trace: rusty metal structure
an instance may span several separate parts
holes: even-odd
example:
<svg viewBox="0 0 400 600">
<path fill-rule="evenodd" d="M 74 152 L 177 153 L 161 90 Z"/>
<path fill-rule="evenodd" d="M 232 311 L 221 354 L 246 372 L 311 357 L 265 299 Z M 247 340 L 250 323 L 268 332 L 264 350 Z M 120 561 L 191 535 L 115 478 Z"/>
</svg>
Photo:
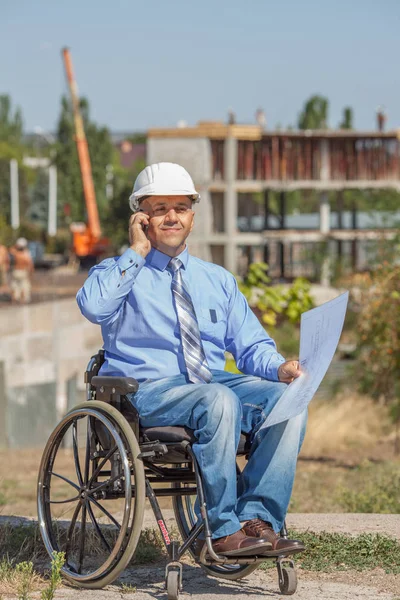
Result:
<svg viewBox="0 0 400 600">
<path fill-rule="evenodd" d="M 324 132 L 315 131 L 311 132 L 273 132 L 263 135 L 259 141 L 238 140 L 237 175 L 238 180 L 247 180 L 264 181 L 268 184 L 275 182 L 280 189 L 288 182 L 304 183 L 308 182 L 329 181 L 334 185 L 337 181 L 341 187 L 361 182 L 398 182 L 400 175 L 400 164 L 399 141 L 396 133 L 386 133 Z M 216 176 L 219 171 L 220 165 L 216 162 Z"/>
<path fill-rule="evenodd" d="M 284 276 L 285 253 L 290 255 L 293 250 L 285 251 L 287 244 L 299 243 L 299 235 L 304 243 L 316 243 L 316 234 L 319 241 L 338 240 L 339 253 L 343 236 L 336 234 L 331 226 L 329 192 L 337 192 L 339 207 L 341 191 L 348 189 L 366 190 L 381 189 L 392 189 L 400 191 L 400 131 L 311 130 L 265 131 L 257 125 L 226 124 L 218 122 L 201 122 L 195 127 L 150 129 L 148 133 L 147 158 L 149 163 L 166 160 L 183 164 L 192 174 L 202 194 L 203 201 L 200 206 L 192 244 L 197 254 L 223 265 L 234 273 L 239 271 L 240 255 L 244 252 L 249 259 L 270 259 L 272 246 L 276 244 L 280 245 L 281 276 Z M 285 201 L 286 193 L 293 190 L 312 190 L 318 192 L 320 200 L 318 230 L 288 231 L 286 223 Z M 359 239 L 375 237 L 373 233 L 357 229 L 356 206 L 354 208 L 351 228 L 346 230 L 346 240 L 352 241 L 353 265 L 357 262 L 356 246 Z M 279 192 L 280 206 L 278 217 L 280 225 L 273 230 L 270 221 L 269 194 L 272 190 Z M 264 219 L 262 227 L 241 229 L 239 221 L 245 215 Z M 389 236 L 394 232 L 385 231 L 382 235 Z M 343 218 L 338 215 L 339 229 Z M 258 193 L 258 203 L 252 197 Z"/>
</svg>

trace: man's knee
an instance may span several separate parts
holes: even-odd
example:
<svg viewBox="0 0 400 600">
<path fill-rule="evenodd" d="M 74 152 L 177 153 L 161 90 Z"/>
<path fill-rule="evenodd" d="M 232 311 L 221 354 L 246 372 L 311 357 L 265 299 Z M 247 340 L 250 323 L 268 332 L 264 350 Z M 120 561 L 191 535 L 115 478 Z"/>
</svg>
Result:
<svg viewBox="0 0 400 600">
<path fill-rule="evenodd" d="M 240 422 L 241 412 L 241 408 L 239 399 L 235 393 L 227 387 L 221 384 L 215 383 L 211 383 L 204 386 L 204 395 L 197 404 L 196 411 L 200 418 L 205 416 L 210 425 L 212 421 L 216 426 L 222 421 L 228 425 L 236 422 Z"/>
</svg>

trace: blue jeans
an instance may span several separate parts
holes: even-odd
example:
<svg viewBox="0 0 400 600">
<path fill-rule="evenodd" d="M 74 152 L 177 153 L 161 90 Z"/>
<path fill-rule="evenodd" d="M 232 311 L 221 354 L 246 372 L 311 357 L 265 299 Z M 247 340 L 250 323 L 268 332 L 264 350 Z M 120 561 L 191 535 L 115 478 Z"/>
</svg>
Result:
<svg viewBox="0 0 400 600">
<path fill-rule="evenodd" d="M 146 381 L 140 385 L 138 392 L 129 398 L 138 411 L 143 427 L 181 425 L 193 429 L 197 440 L 193 445 L 193 450 L 203 476 L 205 495 L 213 538 L 218 538 L 239 531 L 241 522 L 255 518 L 270 522 L 276 532 L 280 530 L 285 518 L 292 491 L 298 453 L 304 437 L 307 417 L 306 411 L 297 417 L 287 421 L 259 431 L 260 427 L 286 388 L 286 384 L 266 380 L 258 377 L 213 370 L 213 381 L 208 384 L 188 384 L 184 375 Z M 251 434 L 252 445 L 248 462 L 238 480 L 236 470 L 236 454 L 241 431 Z"/>
</svg>

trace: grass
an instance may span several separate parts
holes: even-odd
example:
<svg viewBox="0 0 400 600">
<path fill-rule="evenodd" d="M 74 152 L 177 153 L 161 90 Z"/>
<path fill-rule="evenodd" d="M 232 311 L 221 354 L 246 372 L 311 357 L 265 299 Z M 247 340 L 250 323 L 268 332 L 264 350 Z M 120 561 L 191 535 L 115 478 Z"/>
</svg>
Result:
<svg viewBox="0 0 400 600">
<path fill-rule="evenodd" d="M 55 553 L 50 565 L 50 569 L 46 568 L 50 562 L 40 536 L 38 524 L 14 525 L 8 524 L 0 526 L 0 599 L 5 594 L 17 593 L 19 600 L 28 600 L 32 592 L 40 591 L 42 600 L 52 600 L 57 588 L 61 583 L 61 569 L 64 562 L 64 553 Z M 152 529 L 144 529 L 141 534 L 135 555 L 132 561 L 136 564 L 146 564 L 155 562 L 165 557 L 165 550 L 158 530 Z M 132 586 L 122 585 L 121 593 L 131 593 L 135 591 Z M 108 537 L 109 527 L 103 533 Z"/>
<path fill-rule="evenodd" d="M 368 462 L 363 465 L 357 467 L 353 480 L 353 488 L 340 487 L 338 491 L 338 499 L 344 512 L 373 513 L 381 513 L 396 514 L 400 513 L 400 465 L 392 463 L 377 466 Z"/>
<path fill-rule="evenodd" d="M 43 564 L 44 559 L 48 559 L 48 555 L 42 541 L 37 523 L 16 525 L 8 524 L 4 524 L 0 526 L 0 561 L 6 561 L 6 564 L 16 564 L 30 561 L 36 564 Z M 151 528 L 147 528 L 142 531 L 134 558 L 135 563 L 140 564 L 157 561 L 164 555 L 164 548 L 159 531 Z M 113 543 L 110 525 L 103 528 L 103 533 L 110 543 Z M 98 538 L 95 537 L 96 547 L 90 547 L 90 531 L 87 539 L 89 552 L 95 552 L 99 550 L 98 545 Z M 175 531 L 171 531 L 171 535 L 175 535 Z M 57 561 L 61 560 L 57 554 Z M 73 552 L 73 546 L 70 551 Z"/>
<path fill-rule="evenodd" d="M 54 552 L 53 557 L 51 563 L 51 567 L 50 578 L 48 584 L 45 589 L 42 590 L 41 595 L 41 600 L 53 600 L 55 593 L 56 589 L 60 586 L 62 581 L 61 570 L 64 564 L 65 560 L 65 553 L 60 553 Z"/>
<path fill-rule="evenodd" d="M 400 513 L 400 460 L 394 456 L 394 428 L 390 422 L 386 407 L 380 406 L 367 398 L 354 394 L 341 396 L 331 401 L 316 401 L 310 403 L 308 428 L 298 465 L 289 512 L 361 512 Z"/>
<path fill-rule="evenodd" d="M 394 428 L 391 422 L 387 407 L 380 405 L 368 398 L 354 392 L 344 391 L 341 394 L 328 400 L 313 400 L 309 406 L 309 420 L 302 455 L 317 457 L 319 456 L 341 458 L 353 463 L 359 462 L 368 457 L 387 458 L 394 457 Z"/>
<path fill-rule="evenodd" d="M 136 586 L 134 586 L 127 584 L 122 584 L 119 590 L 121 594 L 131 594 L 136 593 L 137 589 Z"/>
<path fill-rule="evenodd" d="M 40 589 L 42 583 L 42 579 L 40 575 L 34 571 L 33 564 L 31 561 L 16 562 L 5 557 L 0 560 L 0 595 L 6 594 L 17 593 L 19 599 L 26 600 L 29 596 L 30 592 Z"/>
<path fill-rule="evenodd" d="M 343 571 L 352 569 L 358 571 L 371 570 L 375 568 L 381 568 L 387 573 L 400 574 L 400 542 L 390 537 L 378 534 L 362 534 L 354 537 L 343 534 L 329 533 L 316 534 L 309 532 L 299 534 L 291 530 L 288 536 L 298 537 L 305 543 L 306 551 L 296 557 L 296 563 L 304 569 L 310 571 L 317 571 L 330 572 L 338 570 Z"/>
<path fill-rule="evenodd" d="M 289 537 L 298 538 L 304 542 L 307 550 L 296 557 L 296 561 L 304 570 L 330 572 L 334 570 L 344 570 L 353 569 L 358 571 L 380 567 L 388 573 L 400 574 L 400 543 L 395 539 L 381 534 L 364 534 L 356 536 L 349 536 L 344 534 L 303 532 L 289 531 Z M 44 560 L 37 560 L 46 555 L 41 542 L 38 538 L 36 528 L 32 527 L 17 526 L 9 528 L 1 542 L 0 577 L 0 594 L 7 592 L 16 580 L 32 578 L 32 582 L 44 584 L 42 573 L 33 569 L 35 563 L 42 564 Z M 166 554 L 158 530 L 150 528 L 143 531 L 133 560 L 134 564 L 147 564 L 164 558 Z M 53 560 L 50 578 L 47 588 L 54 591 L 60 582 L 60 571 L 64 558 L 60 553 Z M 19 552 L 13 538 L 25 540 Z M 125 593 L 134 591 L 132 587 L 122 584 L 121 590 Z M 52 599 L 52 595 L 45 595 L 42 590 L 42 600 Z M 271 564 L 269 560 L 264 568 L 268 568 Z M 33 565 L 31 570 L 29 565 Z"/>
<path fill-rule="evenodd" d="M 387 461 L 376 464 L 366 462 L 354 467 L 345 466 L 341 463 L 307 462 L 299 461 L 289 512 L 310 513 L 367 513 L 398 514 L 400 503 L 400 461 Z"/>
</svg>

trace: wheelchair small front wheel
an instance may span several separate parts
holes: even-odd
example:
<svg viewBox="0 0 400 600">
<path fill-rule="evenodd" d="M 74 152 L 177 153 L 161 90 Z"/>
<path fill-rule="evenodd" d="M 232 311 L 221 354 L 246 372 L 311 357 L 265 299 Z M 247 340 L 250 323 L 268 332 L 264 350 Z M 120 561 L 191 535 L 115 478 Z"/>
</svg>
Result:
<svg viewBox="0 0 400 600">
<path fill-rule="evenodd" d="M 103 402 L 91 401 L 76 407 L 67 414 L 50 436 L 43 454 L 38 476 L 38 513 L 40 530 L 45 547 L 50 557 L 56 552 L 63 552 L 65 560 L 62 573 L 65 578 L 80 587 L 98 589 L 114 581 L 130 561 L 136 548 L 142 527 L 145 498 L 144 465 L 138 457 L 140 451 L 138 443 L 128 422 L 115 408 Z"/>
<path fill-rule="evenodd" d="M 178 570 L 172 569 L 167 571 L 166 578 L 166 587 L 168 600 L 178 600 L 179 596 L 180 586 L 180 574 Z"/>
<path fill-rule="evenodd" d="M 282 595 L 292 595 L 296 592 L 297 586 L 297 575 L 295 567 L 292 561 L 282 562 L 278 568 L 279 588 Z"/>
</svg>

